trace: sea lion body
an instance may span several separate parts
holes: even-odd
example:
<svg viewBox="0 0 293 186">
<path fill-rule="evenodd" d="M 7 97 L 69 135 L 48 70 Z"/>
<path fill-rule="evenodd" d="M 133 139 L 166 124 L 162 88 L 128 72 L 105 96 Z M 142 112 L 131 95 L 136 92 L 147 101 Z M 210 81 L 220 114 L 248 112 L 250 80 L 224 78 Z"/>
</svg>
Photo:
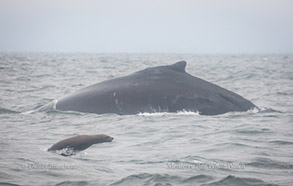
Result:
<svg viewBox="0 0 293 186">
<path fill-rule="evenodd" d="M 69 149 L 75 151 L 82 151 L 86 149 L 92 145 L 97 143 L 110 142 L 113 140 L 113 139 L 114 138 L 104 134 L 100 134 L 96 135 L 81 135 L 69 138 L 63 140 L 58 142 L 48 149 L 48 151 L 55 151 L 65 149 Z"/>
</svg>

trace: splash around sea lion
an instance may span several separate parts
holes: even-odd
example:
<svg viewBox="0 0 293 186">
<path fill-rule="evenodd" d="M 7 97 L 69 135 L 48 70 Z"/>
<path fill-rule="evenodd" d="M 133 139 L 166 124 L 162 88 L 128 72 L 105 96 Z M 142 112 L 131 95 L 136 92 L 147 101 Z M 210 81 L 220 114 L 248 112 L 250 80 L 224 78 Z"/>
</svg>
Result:
<svg viewBox="0 0 293 186">
<path fill-rule="evenodd" d="M 66 156 L 71 155 L 78 151 L 82 151 L 94 144 L 106 142 L 112 142 L 112 141 L 114 138 L 105 134 L 99 134 L 95 135 L 81 135 L 65 139 L 58 142 L 48 149 L 48 151 L 58 151 L 62 150 L 66 151 L 60 154 Z"/>
</svg>

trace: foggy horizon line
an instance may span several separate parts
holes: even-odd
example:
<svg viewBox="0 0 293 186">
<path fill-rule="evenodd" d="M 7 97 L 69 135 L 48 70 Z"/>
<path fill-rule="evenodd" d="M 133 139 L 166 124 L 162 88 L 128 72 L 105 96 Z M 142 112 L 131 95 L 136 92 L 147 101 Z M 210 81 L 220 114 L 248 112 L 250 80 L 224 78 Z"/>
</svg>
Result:
<svg viewBox="0 0 293 186">
<path fill-rule="evenodd" d="M 293 52 L 129 52 L 125 51 L 121 52 L 112 52 L 92 51 L 19 51 L 1 51 L 0 49 L 0 54 L 4 54 L 2 53 L 9 54 L 39 54 L 43 53 L 52 54 L 172 54 L 184 54 L 203 55 L 293 55 Z"/>
</svg>

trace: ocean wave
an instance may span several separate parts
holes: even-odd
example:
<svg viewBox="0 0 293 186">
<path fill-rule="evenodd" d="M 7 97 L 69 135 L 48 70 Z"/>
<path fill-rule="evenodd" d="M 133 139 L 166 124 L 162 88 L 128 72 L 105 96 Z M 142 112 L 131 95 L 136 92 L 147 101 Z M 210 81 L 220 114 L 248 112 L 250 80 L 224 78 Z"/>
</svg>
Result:
<svg viewBox="0 0 293 186">
<path fill-rule="evenodd" d="M 2 108 L 0 108 L 0 114 L 16 114 L 20 113 L 20 112 L 8 109 Z"/>
<path fill-rule="evenodd" d="M 248 129 L 237 129 L 232 132 L 238 134 L 250 135 L 254 135 L 268 133 L 273 133 L 273 131 L 271 131 L 271 130 L 267 128 L 265 128 L 261 129 L 254 130 Z"/>
<path fill-rule="evenodd" d="M 222 179 L 222 180 L 207 184 L 203 184 L 202 186 L 223 186 L 221 185 L 230 186 L 236 186 L 234 185 L 241 186 L 274 186 L 277 184 L 273 184 L 267 183 L 262 180 L 254 178 L 250 178 L 238 177 L 230 175 L 226 177 Z"/>
<path fill-rule="evenodd" d="M 292 170 L 293 168 L 293 164 L 285 162 L 277 161 L 267 158 L 258 158 L 253 161 L 254 162 L 246 163 L 246 166 L 250 166 L 258 168 L 267 169 L 288 169 Z"/>
<path fill-rule="evenodd" d="M 196 175 L 198 176 L 193 176 L 185 179 L 181 181 L 181 183 L 186 184 L 192 184 L 194 185 L 196 183 L 205 183 L 214 179 L 210 176 L 204 175 Z"/>
<path fill-rule="evenodd" d="M 174 184 L 179 185 L 180 183 L 184 184 L 182 183 L 190 184 L 191 181 L 202 179 L 203 181 L 203 177 L 201 176 L 196 179 L 196 177 L 192 177 L 194 178 L 189 180 L 188 179 L 181 177 L 173 175 L 165 174 L 160 174 L 154 173 L 156 174 L 144 173 L 139 173 L 141 174 L 136 174 L 127 176 L 109 185 L 163 185 L 172 185 Z"/>
<path fill-rule="evenodd" d="M 20 185 L 7 182 L 0 182 L 0 185 L 7 186 L 22 186 Z"/>
<path fill-rule="evenodd" d="M 291 141 L 275 140 L 273 141 L 269 141 L 269 143 L 280 145 L 293 145 L 293 142 Z"/>
<path fill-rule="evenodd" d="M 234 185 L 241 186 L 272 186 L 276 184 L 273 184 L 267 183 L 262 180 L 255 178 L 238 177 L 230 175 L 218 181 L 214 181 L 214 178 L 211 176 L 200 174 L 202 175 L 197 175 L 186 178 L 173 175 L 165 174 L 158 174 L 142 173 L 140 174 L 136 174 L 128 176 L 125 177 L 109 185 L 174 185 L 190 185 L 213 186 L 220 186 L 224 185 L 229 186 L 236 186 Z"/>
<path fill-rule="evenodd" d="M 56 186 L 76 186 L 87 185 L 90 183 L 86 181 L 62 181 L 64 182 L 57 183 Z"/>
</svg>

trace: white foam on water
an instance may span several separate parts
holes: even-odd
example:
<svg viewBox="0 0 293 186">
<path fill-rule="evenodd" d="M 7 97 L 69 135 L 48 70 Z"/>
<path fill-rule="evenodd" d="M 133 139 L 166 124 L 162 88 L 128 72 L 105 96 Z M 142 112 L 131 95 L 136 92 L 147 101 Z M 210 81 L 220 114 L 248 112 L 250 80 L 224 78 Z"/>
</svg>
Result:
<svg viewBox="0 0 293 186">
<path fill-rule="evenodd" d="M 42 106 L 39 108 L 24 112 L 23 112 L 20 114 L 27 115 L 38 112 L 44 112 L 52 110 L 56 110 L 56 106 L 58 102 L 58 100 L 54 100 L 48 103 L 43 106 Z"/>
<path fill-rule="evenodd" d="M 171 113 L 173 112 L 161 112 L 147 113 L 149 112 L 141 113 L 136 114 L 139 116 L 164 116 L 177 115 L 175 116 L 182 115 L 195 115 L 197 116 L 201 114 L 197 111 L 195 112 L 191 111 L 187 111 L 183 110 L 184 111 L 175 112 Z"/>
</svg>

